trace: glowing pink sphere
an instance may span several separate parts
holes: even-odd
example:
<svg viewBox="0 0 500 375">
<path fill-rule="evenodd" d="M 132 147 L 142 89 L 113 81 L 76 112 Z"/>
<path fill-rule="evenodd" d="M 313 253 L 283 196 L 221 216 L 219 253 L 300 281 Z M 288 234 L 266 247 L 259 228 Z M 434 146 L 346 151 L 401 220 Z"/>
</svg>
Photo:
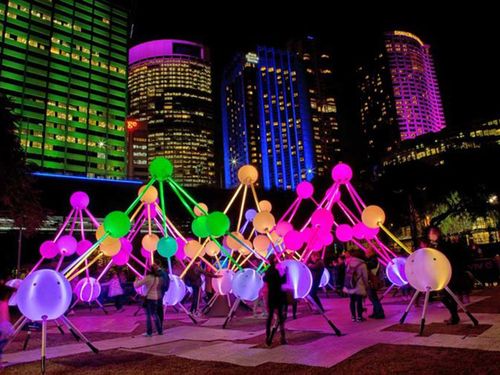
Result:
<svg viewBox="0 0 500 375">
<path fill-rule="evenodd" d="M 55 257 L 59 254 L 59 249 L 57 245 L 54 241 L 48 240 L 50 241 L 44 241 L 41 245 L 39 249 L 40 255 L 45 258 L 50 259 L 51 259 Z"/>
<path fill-rule="evenodd" d="M 85 209 L 88 207 L 89 201 L 89 197 L 86 193 L 81 191 L 77 191 L 72 194 L 70 198 L 70 203 L 73 209 Z"/>
<path fill-rule="evenodd" d="M 340 224 L 336 229 L 336 236 L 339 241 L 343 242 L 347 242 L 351 240 L 352 240 L 353 235 L 353 231 L 352 227 L 346 224 Z"/>
<path fill-rule="evenodd" d="M 338 163 L 332 170 L 332 179 L 336 182 L 342 184 L 348 183 L 351 180 L 352 176 L 352 170 L 347 164 L 343 163 Z"/>
<path fill-rule="evenodd" d="M 352 227 L 353 235 L 356 239 L 360 239 L 360 240 L 365 238 L 365 235 L 367 227 L 361 222 L 360 222 L 356 224 Z"/>
<path fill-rule="evenodd" d="M 132 243 L 127 239 L 122 237 L 120 240 L 121 245 L 120 248 L 120 252 L 124 252 L 129 254 L 132 252 L 133 248 Z"/>
<path fill-rule="evenodd" d="M 298 250 L 302 247 L 304 243 L 304 239 L 303 235 L 299 232 L 295 230 L 290 230 L 284 237 L 284 242 L 287 248 L 294 251 Z"/>
<path fill-rule="evenodd" d="M 179 237 L 176 239 L 178 245 L 177 250 L 174 256 L 180 260 L 184 260 L 186 257 L 185 251 L 184 250 L 186 243 L 186 242 Z M 187 238 L 186 240 L 188 240 Z"/>
<path fill-rule="evenodd" d="M 312 225 L 317 226 L 324 228 L 328 228 L 328 229 L 332 227 L 334 220 L 333 215 L 328 209 L 322 208 L 317 208 L 311 217 L 311 221 Z"/>
<path fill-rule="evenodd" d="M 73 236 L 69 235 L 64 235 L 66 236 L 61 236 L 56 242 L 58 248 L 61 254 L 65 256 L 69 256 L 75 253 L 77 249 L 77 241 Z"/>
<path fill-rule="evenodd" d="M 114 264 L 119 266 L 123 266 L 128 263 L 128 262 L 130 258 L 130 252 L 124 251 L 123 249 L 119 249 L 121 250 L 115 255 L 112 258 Z"/>
<path fill-rule="evenodd" d="M 302 181 L 304 182 L 299 183 L 296 188 L 296 192 L 299 198 L 303 199 L 307 199 L 311 198 L 314 192 L 314 188 L 312 184 L 311 183 L 307 181 Z"/>
<path fill-rule="evenodd" d="M 280 221 L 276 226 L 275 231 L 278 235 L 282 237 L 284 236 L 289 232 L 294 229 L 292 224 L 286 221 Z"/>
<path fill-rule="evenodd" d="M 378 234 L 380 229 L 378 227 L 376 228 L 370 228 L 363 224 L 365 227 L 365 239 L 367 240 L 371 240 L 375 238 Z"/>
<path fill-rule="evenodd" d="M 318 230 L 313 230 L 309 240 L 307 244 L 307 248 L 310 250 L 314 251 L 318 251 L 322 249 L 324 245 L 323 240 Z"/>
<path fill-rule="evenodd" d="M 91 248 L 93 244 L 91 241 L 85 239 L 80 241 L 77 244 L 76 252 L 78 256 L 82 255 L 83 254 L 89 249 Z"/>
<path fill-rule="evenodd" d="M 327 246 L 333 243 L 333 239 L 334 241 L 333 235 L 330 230 L 327 230 L 322 228 L 320 228 L 317 234 L 319 238 L 320 238 L 323 244 L 323 246 Z"/>
</svg>

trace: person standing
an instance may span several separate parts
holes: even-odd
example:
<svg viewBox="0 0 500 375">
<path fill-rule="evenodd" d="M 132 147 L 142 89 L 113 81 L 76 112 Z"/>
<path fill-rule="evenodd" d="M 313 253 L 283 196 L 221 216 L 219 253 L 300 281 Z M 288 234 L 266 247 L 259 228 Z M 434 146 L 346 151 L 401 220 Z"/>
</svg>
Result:
<svg viewBox="0 0 500 375">
<path fill-rule="evenodd" d="M 103 284 L 108 286 L 108 297 L 112 299 L 115 305 L 116 311 L 121 311 L 123 308 L 123 300 L 124 292 L 122 286 L 121 281 L 117 272 L 112 270 L 111 278 L 108 282 Z"/>
<path fill-rule="evenodd" d="M 317 294 L 319 289 L 320 282 L 325 268 L 324 263 L 320 256 L 319 252 L 312 252 L 308 261 L 307 265 L 311 272 L 313 281 L 312 282 L 312 286 L 309 295 L 313 300 L 319 309 L 322 314 L 325 310 L 320 299 Z"/>
<path fill-rule="evenodd" d="M 383 285 L 381 266 L 376 253 L 370 248 L 367 253 L 367 259 L 366 263 L 368 270 L 368 285 L 367 294 L 373 306 L 373 311 L 369 318 L 378 319 L 385 319 L 385 314 L 382 305 L 378 296 L 377 292 Z"/>
<path fill-rule="evenodd" d="M 201 268 L 201 262 L 200 258 L 197 258 L 188 271 L 185 276 L 184 280 L 187 286 L 192 287 L 192 301 L 190 310 L 191 314 L 200 315 L 198 311 L 198 307 L 200 296 L 200 289 L 203 283 L 201 275 L 204 275 L 208 283 L 210 278 L 220 278 L 221 276 L 212 273 Z"/>
<path fill-rule="evenodd" d="M 352 319 L 352 321 L 362 322 L 366 319 L 362 316 L 363 312 L 363 298 L 367 296 L 368 282 L 368 272 L 366 264 L 363 259 L 365 254 L 360 250 L 350 250 L 346 259 L 346 271 L 344 283 L 344 291 L 350 296 L 350 308 Z"/>
<path fill-rule="evenodd" d="M 157 312 L 159 317 L 160 323 L 163 329 L 164 317 L 164 312 L 163 299 L 166 292 L 168 291 L 170 283 L 170 279 L 169 275 L 165 270 L 165 269 L 160 267 L 156 265 L 153 265 L 158 273 L 160 278 L 161 285 L 160 298 L 159 302 L 157 306 L 158 310 Z"/>
<path fill-rule="evenodd" d="M 264 275 L 263 281 L 266 283 L 268 292 L 268 298 L 267 305 L 269 310 L 266 322 L 266 344 L 270 347 L 272 343 L 271 330 L 271 325 L 275 310 L 276 312 L 281 336 L 280 341 L 281 344 L 286 344 L 285 329 L 284 321 L 285 323 L 284 310 L 286 297 L 282 287 L 286 280 L 287 274 L 281 275 L 276 267 L 277 258 L 275 254 L 273 254 L 268 257 L 269 266 Z"/>
<path fill-rule="evenodd" d="M 134 287 L 137 288 L 145 286 L 146 290 L 145 296 L 145 300 L 143 304 L 146 312 L 146 332 L 143 336 L 152 337 L 152 324 L 151 320 L 153 320 L 157 331 L 158 335 L 163 335 L 163 331 L 158 314 L 158 304 L 162 302 L 160 298 L 161 292 L 161 280 L 157 267 L 152 267 L 147 271 L 147 275 L 143 279 L 134 281 Z"/>
</svg>

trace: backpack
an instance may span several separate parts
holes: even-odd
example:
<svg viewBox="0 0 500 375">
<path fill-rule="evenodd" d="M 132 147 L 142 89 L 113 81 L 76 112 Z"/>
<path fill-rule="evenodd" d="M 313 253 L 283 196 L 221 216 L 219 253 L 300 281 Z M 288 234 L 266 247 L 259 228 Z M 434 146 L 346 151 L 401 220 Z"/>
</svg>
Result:
<svg viewBox="0 0 500 375">
<path fill-rule="evenodd" d="M 344 287 L 348 289 L 355 289 L 357 283 L 359 279 L 359 276 L 357 270 L 363 263 L 359 263 L 356 267 L 347 266 L 344 281 Z"/>
<path fill-rule="evenodd" d="M 378 264 L 376 268 L 372 270 L 368 270 L 368 281 L 369 287 L 375 290 L 381 289 L 384 285 L 384 283 L 380 275 L 380 264 Z M 371 272 L 374 271 L 376 272 Z"/>
</svg>

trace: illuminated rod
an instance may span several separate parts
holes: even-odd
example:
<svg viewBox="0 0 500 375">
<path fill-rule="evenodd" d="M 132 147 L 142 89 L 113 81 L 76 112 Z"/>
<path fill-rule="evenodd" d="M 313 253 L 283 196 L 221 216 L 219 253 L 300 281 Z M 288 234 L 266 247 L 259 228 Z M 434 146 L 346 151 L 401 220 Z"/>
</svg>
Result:
<svg viewBox="0 0 500 375">
<path fill-rule="evenodd" d="M 98 254 L 97 254 L 93 260 L 84 267 L 77 272 L 68 277 L 67 276 L 68 281 L 71 281 L 80 274 L 87 269 L 93 265 L 97 260 L 101 258 L 104 254 L 102 252 Z"/>
<path fill-rule="evenodd" d="M 85 259 L 87 259 L 98 246 L 108 237 L 109 233 L 107 231 L 98 241 L 91 246 L 88 250 L 75 260 L 62 271 L 62 273 L 66 276 L 68 276 L 74 269 L 78 267 L 83 263 Z"/>
<path fill-rule="evenodd" d="M 189 269 L 194 263 L 195 261 L 199 256 L 202 252 L 204 248 L 204 246 L 208 243 L 209 239 L 208 236 L 200 246 L 190 261 L 187 266 L 181 274 L 180 277 L 181 279 L 185 276 Z"/>
<path fill-rule="evenodd" d="M 135 218 L 140 211 L 144 206 L 144 204 L 142 201 L 141 203 L 137 208 L 130 218 L 130 222 L 134 221 L 135 219 Z"/>
<path fill-rule="evenodd" d="M 378 223 L 378 225 L 389 237 L 405 251 L 409 254 L 410 254 L 413 252 L 407 247 L 393 234 L 381 223 Z"/>
<path fill-rule="evenodd" d="M 139 278 L 142 279 L 143 277 L 144 276 L 140 274 L 130 263 L 126 263 L 127 267 Z"/>
<path fill-rule="evenodd" d="M 249 251 L 255 255 L 256 257 L 266 261 L 268 260 L 263 257 L 257 252 L 252 248 L 231 233 L 228 233 L 229 236 L 236 241 L 242 246 Z M 232 258 L 231 259 L 232 261 Z M 233 262 L 234 264 L 234 261 Z"/>
<path fill-rule="evenodd" d="M 169 184 L 172 190 L 176 195 L 183 205 L 193 218 L 196 218 L 196 215 L 191 207 L 185 200 L 176 187 L 176 186 L 169 181 L 167 181 Z"/>
<path fill-rule="evenodd" d="M 237 226 L 236 231 L 240 232 L 241 223 L 243 215 L 244 206 L 245 204 L 248 187 L 246 184 L 244 187 L 242 200 L 241 201 L 240 209 L 238 218 L 238 222 Z"/>
<path fill-rule="evenodd" d="M 131 259 L 132 259 L 140 265 L 145 269 L 149 269 L 150 268 L 139 259 L 132 254 L 131 254 L 129 255 Z"/>
<path fill-rule="evenodd" d="M 74 230 L 77 220 L 78 209 L 76 209 L 74 215 L 70 229 L 69 235 L 73 235 Z"/>
<path fill-rule="evenodd" d="M 90 219 L 94 225 L 95 228 L 98 228 L 100 224 L 99 223 L 87 208 L 84 209 L 84 210 L 87 215 Z"/>
<path fill-rule="evenodd" d="M 126 215 L 129 215 L 130 213 L 134 208 L 140 201 L 144 195 L 145 195 L 149 188 L 156 180 L 155 178 L 152 178 L 148 183 L 146 186 L 138 196 L 131 204 L 127 209 L 125 212 Z"/>
<path fill-rule="evenodd" d="M 75 209 L 72 209 L 65 220 L 59 231 L 56 235 L 54 239 L 54 243 L 58 239 L 66 228 L 66 227 L 71 219 L 74 213 Z"/>
<path fill-rule="evenodd" d="M 99 275 L 96 280 L 97 281 L 99 281 L 108 271 L 111 267 L 113 263 L 113 259 L 111 259 L 103 270 Z"/>
<path fill-rule="evenodd" d="M 356 198 L 353 194 L 352 192 L 349 184 L 346 184 L 346 187 L 349 194 L 350 195 L 353 202 L 355 206 L 359 213 L 360 214 L 362 214 L 363 208 L 367 207 L 361 207 Z"/>
<path fill-rule="evenodd" d="M 287 210 L 282 216 L 278 222 L 280 222 L 284 220 L 293 208 L 297 205 L 299 205 L 303 198 L 297 197 Z M 290 221 L 291 219 L 287 220 Z"/>
<path fill-rule="evenodd" d="M 224 214 L 228 214 L 227 213 L 234 202 L 238 194 L 243 187 L 245 185 L 241 184 L 240 184 L 235 192 L 232 197 L 228 204 L 225 208 L 223 212 Z"/>
<path fill-rule="evenodd" d="M 357 224 L 357 221 L 354 220 L 354 217 L 351 216 L 352 214 L 348 208 L 341 202 L 339 200 L 338 205 L 341 209 L 345 215 L 351 223 L 353 225 Z"/>
<path fill-rule="evenodd" d="M 254 200 L 258 210 L 258 212 L 261 212 L 261 210 L 257 196 L 255 189 L 254 184 L 250 184 L 250 186 Z"/>
<path fill-rule="evenodd" d="M 80 226 L 81 236 L 82 240 L 85 240 L 85 234 L 84 227 L 83 214 L 81 208 L 79 211 L 80 222 Z"/>
<path fill-rule="evenodd" d="M 205 215 L 209 213 L 195 201 L 185 190 L 185 189 L 180 186 L 175 180 L 170 177 L 168 178 L 168 182 L 174 184 L 178 190 L 184 194 L 186 198 L 202 212 L 203 212 Z"/>
<path fill-rule="evenodd" d="M 366 208 L 366 205 L 355 189 L 349 181 L 346 185 L 347 187 L 347 188 L 352 190 L 352 194 L 354 194 L 354 195 L 358 201 L 363 207 L 364 208 Z"/>
</svg>

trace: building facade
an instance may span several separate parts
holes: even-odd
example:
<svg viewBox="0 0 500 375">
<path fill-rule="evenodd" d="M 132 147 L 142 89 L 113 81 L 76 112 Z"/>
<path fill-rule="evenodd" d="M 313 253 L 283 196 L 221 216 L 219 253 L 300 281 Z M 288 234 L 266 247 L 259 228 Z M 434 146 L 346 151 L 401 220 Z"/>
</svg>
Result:
<svg viewBox="0 0 500 375">
<path fill-rule="evenodd" d="M 439 132 L 446 126 L 434 64 L 429 45 L 424 44 L 416 35 L 403 31 L 386 32 L 383 52 L 370 62 L 358 70 L 361 102 L 361 117 L 362 127 L 368 142 L 370 156 L 375 159 L 388 152 L 401 141 L 412 139 L 425 134 Z"/>
<path fill-rule="evenodd" d="M 312 179 L 314 171 L 314 154 L 309 103 L 305 85 L 305 79 L 295 53 L 266 47 L 258 47 L 256 52 L 237 56 L 224 72 L 222 86 L 222 109 L 225 175 L 225 186 L 229 188 L 238 184 L 237 171 L 242 165 L 249 163 L 258 166 L 261 176 L 260 180 L 265 189 L 280 189 L 285 190 L 294 189 L 299 182 Z"/>
<path fill-rule="evenodd" d="M 201 44 L 178 40 L 156 40 L 137 45 L 129 50 L 129 117 L 146 124 L 147 128 L 147 146 L 148 162 L 158 156 L 163 156 L 171 160 L 174 166 L 174 178 L 185 186 L 212 185 L 216 184 L 214 132 L 211 67 L 206 48 Z M 143 177 L 140 170 L 133 168 L 133 177 Z M 129 159 L 129 163 L 134 163 L 133 155 Z"/>
<path fill-rule="evenodd" d="M 111 1 L 99 0 L 36 0 L 30 1 L 16 0 L 2 1 L 0 3 L 0 87 L 14 103 L 15 113 L 18 117 L 19 137 L 28 161 L 45 171 L 96 177 L 123 178 L 126 174 L 125 124 L 126 106 L 128 12 Z"/>
<path fill-rule="evenodd" d="M 310 105 L 311 121 L 314 149 L 315 174 L 322 176 L 329 173 L 333 165 L 340 160 L 340 135 L 337 112 L 337 106 L 335 97 L 336 91 L 334 76 L 332 52 L 322 46 L 314 36 L 308 36 L 304 38 L 289 41 L 288 48 L 292 53 L 296 53 L 303 68 Z"/>
</svg>

